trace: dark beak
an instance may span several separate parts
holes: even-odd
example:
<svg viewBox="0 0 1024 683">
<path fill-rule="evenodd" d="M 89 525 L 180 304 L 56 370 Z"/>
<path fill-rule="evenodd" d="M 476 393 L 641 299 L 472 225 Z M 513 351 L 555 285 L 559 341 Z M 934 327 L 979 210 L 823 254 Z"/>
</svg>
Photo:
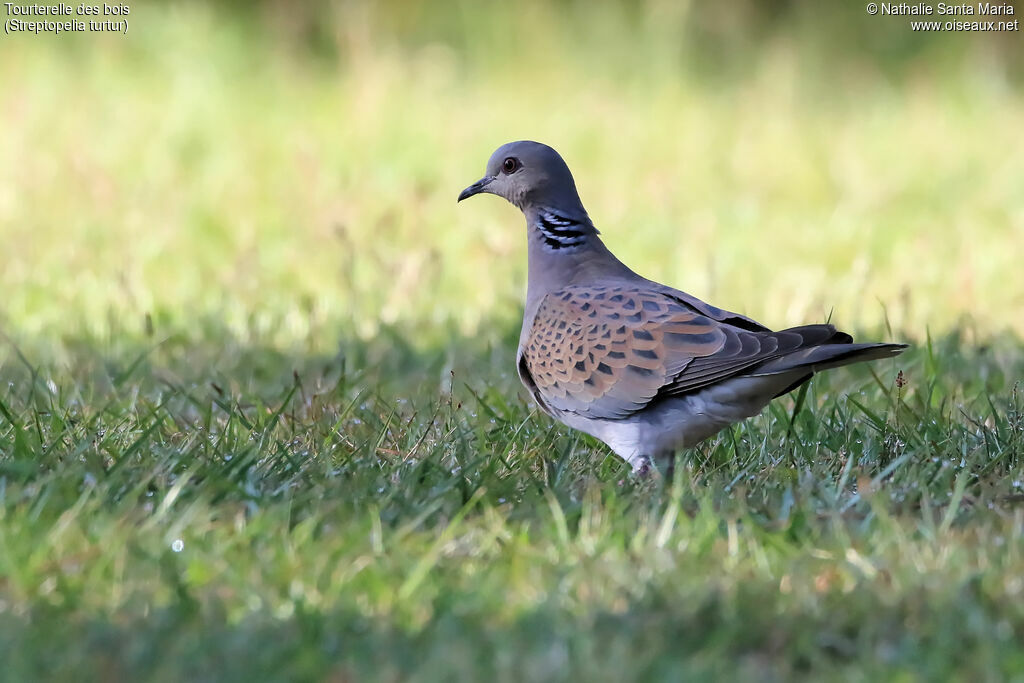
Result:
<svg viewBox="0 0 1024 683">
<path fill-rule="evenodd" d="M 492 176 L 485 176 L 485 177 L 476 182 L 465 189 L 458 195 L 458 202 L 485 191 L 486 186 L 496 179 Z"/>
</svg>

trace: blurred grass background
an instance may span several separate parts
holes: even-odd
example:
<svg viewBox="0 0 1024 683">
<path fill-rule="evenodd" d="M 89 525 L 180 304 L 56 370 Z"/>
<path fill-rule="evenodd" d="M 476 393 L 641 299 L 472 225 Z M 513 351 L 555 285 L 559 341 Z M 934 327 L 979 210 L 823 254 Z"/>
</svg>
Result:
<svg viewBox="0 0 1024 683">
<path fill-rule="evenodd" d="M 515 321 L 525 283 L 525 242 L 519 214 L 496 200 L 456 206 L 455 194 L 480 175 L 489 152 L 507 140 L 532 137 L 557 147 L 574 170 L 585 203 L 613 251 L 643 273 L 779 327 L 832 318 L 848 328 L 879 330 L 884 319 L 912 340 L 965 325 L 982 333 L 1024 332 L 1024 135 L 1024 55 L 1019 34 L 914 34 L 903 17 L 868 17 L 861 6 L 750 2 L 718 7 L 655 1 L 643 3 L 379 3 L 139 3 L 132 6 L 127 35 L 7 36 L 0 44 L 0 157 L 0 239 L 6 245 L 0 311 L 6 329 L 41 340 L 68 332 L 115 336 L 140 331 L 147 312 L 159 328 L 191 328 L 204 316 L 224 322 L 242 339 L 261 329 L 278 341 L 330 348 L 340 329 L 368 340 L 385 324 L 396 324 L 436 343 L 452 330 L 487 336 Z"/>
<path fill-rule="evenodd" d="M 869 17 L 860 3 L 526 2 L 132 2 L 127 35 L 3 35 L 0 47 L 0 680 L 821 680 L 1010 679 L 1021 672 L 1024 635 L 1024 411 L 1019 383 L 1024 371 L 1024 47 L 1019 34 L 911 33 L 906 17 Z M 636 483 L 605 448 L 530 411 L 512 367 L 527 266 L 521 215 L 495 197 L 454 203 L 497 145 L 523 137 L 553 144 L 573 167 L 584 201 L 611 248 L 641 273 L 779 327 L 828 319 L 856 333 L 915 343 L 900 359 L 816 377 L 799 412 L 790 397 L 685 455 L 674 488 Z"/>
</svg>

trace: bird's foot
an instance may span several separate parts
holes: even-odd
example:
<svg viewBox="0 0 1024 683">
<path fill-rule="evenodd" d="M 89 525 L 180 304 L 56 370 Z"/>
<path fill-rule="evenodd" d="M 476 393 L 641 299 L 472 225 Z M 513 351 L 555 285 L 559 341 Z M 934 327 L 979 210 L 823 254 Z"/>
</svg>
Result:
<svg viewBox="0 0 1024 683">
<path fill-rule="evenodd" d="M 650 480 L 657 476 L 658 472 L 657 468 L 651 459 L 646 456 L 639 456 L 630 461 L 633 471 L 633 475 L 640 480 Z"/>
</svg>

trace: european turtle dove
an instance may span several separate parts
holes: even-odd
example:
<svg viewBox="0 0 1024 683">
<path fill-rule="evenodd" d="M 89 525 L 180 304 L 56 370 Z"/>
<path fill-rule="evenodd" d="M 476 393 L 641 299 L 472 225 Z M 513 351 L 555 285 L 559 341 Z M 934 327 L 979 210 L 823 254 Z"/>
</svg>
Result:
<svg viewBox="0 0 1024 683">
<path fill-rule="evenodd" d="M 485 176 L 459 194 L 459 201 L 480 193 L 496 194 L 523 211 L 528 227 L 528 284 L 524 319 L 517 356 L 518 375 L 541 408 L 551 417 L 602 440 L 641 474 L 649 472 L 652 462 L 664 462 L 671 471 L 676 450 L 694 445 L 735 422 L 759 413 L 772 399 L 798 387 L 819 371 L 851 363 L 891 357 L 901 353 L 907 345 L 887 343 L 852 343 L 851 336 L 823 323 L 773 331 L 747 317 L 717 308 L 683 292 L 643 278 L 624 265 L 606 248 L 581 202 L 568 166 L 553 148 L 530 140 L 505 144 L 491 155 Z"/>
</svg>

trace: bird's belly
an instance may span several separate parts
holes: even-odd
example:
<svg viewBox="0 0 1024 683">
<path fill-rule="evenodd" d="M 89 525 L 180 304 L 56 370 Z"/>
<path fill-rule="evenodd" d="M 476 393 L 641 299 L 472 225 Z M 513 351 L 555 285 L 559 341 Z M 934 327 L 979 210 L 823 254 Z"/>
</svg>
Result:
<svg viewBox="0 0 1024 683">
<path fill-rule="evenodd" d="M 657 458 L 671 453 L 679 449 L 691 447 L 715 434 L 728 425 L 758 414 L 778 391 L 785 387 L 792 380 L 784 376 L 737 378 L 689 395 L 661 400 L 626 418 L 617 420 L 590 419 L 574 414 L 562 414 L 562 419 L 567 425 L 585 432 L 605 442 L 619 455 L 630 462 L 644 456 Z"/>
</svg>

